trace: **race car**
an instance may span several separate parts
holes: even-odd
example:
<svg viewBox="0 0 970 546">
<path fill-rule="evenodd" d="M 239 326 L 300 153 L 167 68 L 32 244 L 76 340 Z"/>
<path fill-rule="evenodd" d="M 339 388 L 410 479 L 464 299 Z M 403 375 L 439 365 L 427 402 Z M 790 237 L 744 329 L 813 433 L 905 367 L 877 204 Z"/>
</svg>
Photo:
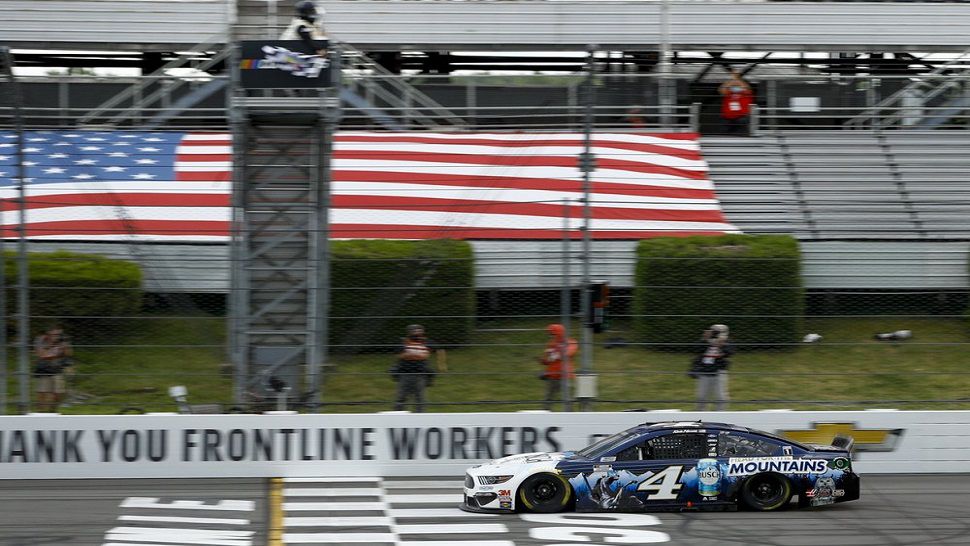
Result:
<svg viewBox="0 0 970 546">
<path fill-rule="evenodd" d="M 504 512 L 525 511 L 545 513 L 574 509 L 579 512 L 709 510 L 735 510 L 741 505 L 760 512 L 785 508 L 796 495 L 800 506 L 820 506 L 859 499 L 860 478 L 852 469 L 851 452 L 853 441 L 847 437 L 837 437 L 830 446 L 806 445 L 759 430 L 722 423 L 696 422 L 645 423 L 601 439 L 580 451 L 557 453 L 530 453 L 502 458 L 470 468 L 465 475 L 463 510 L 474 512 Z"/>
</svg>

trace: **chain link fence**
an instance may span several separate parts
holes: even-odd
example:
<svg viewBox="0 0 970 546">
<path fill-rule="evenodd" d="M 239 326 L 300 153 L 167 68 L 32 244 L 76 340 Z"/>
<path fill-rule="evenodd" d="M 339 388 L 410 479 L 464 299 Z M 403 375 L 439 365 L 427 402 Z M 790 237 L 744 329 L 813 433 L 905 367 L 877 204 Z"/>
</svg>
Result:
<svg viewBox="0 0 970 546">
<path fill-rule="evenodd" d="M 623 258 L 594 246 L 591 256 L 595 275 L 611 279 L 604 326 L 572 359 L 578 368 L 581 353 L 587 351 L 599 384 L 592 405 L 597 410 L 694 409 L 696 381 L 687 375 L 693 359 L 703 349 L 702 334 L 711 324 L 726 324 L 736 351 L 728 372 L 731 409 L 962 408 L 967 407 L 967 289 L 816 288 L 778 283 L 777 269 L 759 258 L 714 257 L 723 267 L 712 267 L 708 258 L 696 276 L 688 269 L 676 281 L 638 280 L 637 267 L 660 261 L 670 270 L 700 267 L 697 260 L 637 258 L 632 244 Z M 548 324 L 569 323 L 570 336 L 580 340 L 580 246 L 572 246 L 566 255 L 553 243 L 527 254 L 503 253 L 476 242 L 474 257 L 438 262 L 427 259 L 334 257 L 331 357 L 323 368 L 322 412 L 368 412 L 394 409 L 398 390 L 392 373 L 410 324 L 422 324 L 438 354 L 429 358 L 434 381 L 426 390 L 425 411 L 505 411 L 549 408 L 541 358 L 549 344 Z M 140 261 L 131 255 L 123 263 L 138 263 L 142 281 L 137 287 L 81 282 L 83 274 L 58 278 L 41 268 L 77 271 L 99 266 L 90 254 L 31 254 L 30 323 L 31 353 L 26 367 L 20 359 L 16 312 L 7 312 L 8 413 L 53 409 L 39 406 L 37 336 L 59 324 L 72 344 L 61 413 L 105 413 L 159 411 L 252 411 L 254 407 L 237 405 L 232 398 L 232 371 L 226 352 L 226 291 L 192 292 L 199 283 L 225 284 L 228 261 L 215 262 L 212 248 L 187 246 L 161 260 L 146 244 Z M 16 310 L 16 254 L 7 253 L 7 308 Z M 300 391 L 280 389 L 286 401 L 267 400 L 263 406 L 303 410 Z M 163 270 L 181 278 L 183 291 L 158 292 L 151 285 L 173 289 L 175 277 L 161 277 Z M 560 282 L 568 263 L 568 307 L 564 309 Z M 475 273 L 459 284 L 444 268 Z M 563 408 L 560 392 L 556 391 L 552 408 Z M 496 270 L 508 272 L 505 280 L 494 277 Z M 209 273 L 190 272 L 199 264 Z M 182 385 L 188 393 L 169 390 Z"/>
<path fill-rule="evenodd" d="M 219 237 L 160 242 L 142 237 L 146 229 L 171 230 L 164 222 L 178 218 L 186 203 L 176 200 L 155 202 L 115 187 L 96 203 L 55 192 L 31 197 L 26 231 L 19 218 L 18 180 L 4 172 L 4 331 L 5 413 L 52 410 L 54 404 L 39 397 L 38 338 L 55 327 L 63 328 L 72 348 L 57 409 L 65 413 L 256 411 L 275 408 L 342 412 L 394 410 L 399 387 L 393 375 L 410 325 L 422 325 L 438 354 L 428 359 L 435 378 L 426 390 L 425 411 L 533 410 L 590 407 L 599 410 L 695 408 L 697 380 L 688 375 L 710 325 L 726 324 L 735 351 L 728 371 L 729 409 L 967 408 L 970 404 L 970 379 L 964 365 L 969 339 L 965 319 L 968 297 L 966 242 L 961 239 L 910 243 L 943 245 L 932 252 L 848 228 L 836 244 L 850 245 L 835 253 L 821 241 L 802 240 L 796 256 L 748 256 L 742 243 L 719 243 L 713 255 L 686 259 L 677 245 L 645 256 L 635 240 L 594 239 L 587 253 L 583 246 L 579 207 L 548 200 L 532 203 L 564 210 L 550 216 L 552 236 L 544 240 L 472 240 L 460 255 L 359 253 L 351 244 L 332 253 L 329 358 L 323 365 L 320 408 L 307 407 L 308 387 L 284 384 L 257 403 L 234 400 L 227 313 L 232 262 L 224 239 L 234 230 L 222 215 L 205 219 L 202 231 Z M 408 83 L 466 122 L 463 131 L 575 131 L 582 126 L 585 102 L 581 75 L 526 77 L 415 77 Z M 693 81 L 697 75 L 675 75 L 665 80 L 646 75 L 602 74 L 597 77 L 593 123 L 601 131 L 718 132 L 716 81 Z M 760 128 L 783 128 L 798 121 L 811 128 L 830 127 L 879 103 L 870 83 L 826 88 L 848 112 L 816 125 L 788 101 L 814 82 L 776 81 L 764 76 L 757 85 L 763 108 Z M 157 131 L 161 140 L 172 129 L 225 130 L 225 100 L 215 93 L 194 109 L 175 111 L 176 94 L 163 103 L 118 106 L 138 113 L 116 128 Z M 74 102 L 76 80 L 61 80 L 58 99 L 43 99 L 23 110 L 27 128 L 73 132 L 78 117 L 118 91 L 101 91 L 98 101 Z M 549 324 L 564 324 L 578 345 L 571 364 L 594 379 L 551 386 L 539 361 L 550 347 Z M 598 332 L 583 338 L 582 299 L 593 292 L 583 285 L 585 263 L 591 279 L 609 283 L 609 302 Z M 58 238 L 55 226 L 43 223 L 47 209 L 98 205 L 101 217 L 70 226 L 77 236 Z M 408 130 L 435 113 L 385 101 L 379 109 Z M 30 153 L 30 130 L 17 140 L 10 105 L 5 103 L 0 121 L 12 157 Z M 363 106 L 348 109 L 345 129 L 382 129 L 372 112 Z M 67 161 L 105 160 L 114 151 L 81 149 Z M 751 212 L 765 206 L 763 198 L 740 196 L 731 205 Z M 152 225 L 123 212 L 134 207 L 153 207 Z M 214 209 L 229 210 L 228 198 L 197 192 Z M 945 94 L 956 109 L 965 85 Z M 794 233 L 781 218 L 773 233 Z M 443 244 L 451 232 L 444 228 L 436 235 Z M 63 168 L 55 162 L 25 168 Z M 664 92 L 677 99 L 661 102 Z"/>
</svg>

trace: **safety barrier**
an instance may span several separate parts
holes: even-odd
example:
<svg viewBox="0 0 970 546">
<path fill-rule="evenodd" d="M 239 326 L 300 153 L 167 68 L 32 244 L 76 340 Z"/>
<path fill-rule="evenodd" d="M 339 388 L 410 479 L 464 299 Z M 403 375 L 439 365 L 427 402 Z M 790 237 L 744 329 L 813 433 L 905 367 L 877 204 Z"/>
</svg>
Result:
<svg viewBox="0 0 970 546">
<path fill-rule="evenodd" d="M 486 460 L 523 452 L 574 450 L 600 437 L 643 422 L 712 420 L 754 427 L 805 442 L 829 444 L 837 432 L 854 436 L 856 449 L 854 466 L 860 473 L 939 473 L 964 471 L 970 448 L 970 411 L 917 411 L 871 410 L 850 412 L 806 412 L 784 411 L 694 413 L 666 411 L 607 413 L 552 413 L 540 412 L 452 414 L 314 414 L 66 416 L 43 414 L 0 418 L 0 479 L 348 476 L 425 476 L 460 475 L 467 467 Z"/>
</svg>

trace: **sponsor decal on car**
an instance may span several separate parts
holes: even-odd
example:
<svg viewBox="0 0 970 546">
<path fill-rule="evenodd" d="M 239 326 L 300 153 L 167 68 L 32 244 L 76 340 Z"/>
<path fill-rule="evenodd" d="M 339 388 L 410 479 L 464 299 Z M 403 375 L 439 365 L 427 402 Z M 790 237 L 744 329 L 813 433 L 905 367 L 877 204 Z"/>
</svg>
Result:
<svg viewBox="0 0 970 546">
<path fill-rule="evenodd" d="M 818 506 L 835 503 L 835 498 L 841 497 L 845 495 L 845 491 L 841 489 L 836 489 L 836 484 L 834 479 L 828 476 L 824 476 L 818 478 L 815 482 L 813 489 L 807 491 L 805 495 L 807 498 L 811 499 L 810 504 L 813 506 Z"/>
<path fill-rule="evenodd" d="M 507 503 L 507 504 L 511 505 L 512 494 L 510 489 L 502 489 L 497 492 L 498 493 L 497 497 L 500 503 L 500 506 Z"/>
<path fill-rule="evenodd" d="M 833 469 L 840 470 L 844 470 L 850 467 L 850 462 L 848 458 L 842 457 L 837 457 L 830 461 L 829 460 L 828 466 Z"/>
<path fill-rule="evenodd" d="M 721 479 L 721 473 L 717 459 L 700 459 L 697 464 L 696 471 L 698 478 L 698 492 L 706 501 L 710 498 L 715 500 L 720 493 Z"/>
<path fill-rule="evenodd" d="M 775 472 L 785 474 L 821 474 L 827 470 L 828 461 L 824 459 L 816 459 L 784 457 L 752 457 L 748 458 L 729 458 L 727 476 L 745 476 L 765 472 Z"/>
</svg>

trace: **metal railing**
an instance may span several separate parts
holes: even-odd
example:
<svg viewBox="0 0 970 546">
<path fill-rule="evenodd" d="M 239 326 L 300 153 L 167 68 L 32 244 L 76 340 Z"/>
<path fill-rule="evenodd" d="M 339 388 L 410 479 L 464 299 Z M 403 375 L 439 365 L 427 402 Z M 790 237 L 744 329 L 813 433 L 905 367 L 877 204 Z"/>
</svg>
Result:
<svg viewBox="0 0 970 546">
<path fill-rule="evenodd" d="M 77 124 L 82 126 L 97 125 L 112 127 L 120 124 L 127 126 L 132 119 L 141 120 L 146 109 L 159 105 L 168 105 L 172 103 L 172 95 L 184 86 L 201 79 L 208 79 L 205 72 L 229 59 L 230 49 L 221 44 L 223 36 L 217 35 L 185 52 L 180 54 L 151 74 L 137 79 L 136 83 L 111 98 L 79 118 Z M 169 71 L 177 69 L 190 69 L 197 73 L 192 77 L 172 77 Z M 155 84 L 151 90 L 147 84 Z M 210 51 L 218 52 L 209 56 Z"/>
<path fill-rule="evenodd" d="M 359 100 L 344 99 L 345 127 L 389 129 L 475 130 L 522 126 L 553 129 L 575 128 L 583 116 L 582 74 L 550 75 L 393 75 L 371 70 L 346 70 L 343 81 Z M 758 112 L 751 120 L 760 129 L 813 129 L 956 128 L 966 127 L 970 99 L 970 85 L 963 75 L 939 76 L 949 91 L 931 101 L 873 109 L 885 94 L 892 95 L 913 81 L 909 77 L 772 76 L 754 76 Z M 29 91 L 26 109 L 39 127 L 66 127 L 111 123 L 120 127 L 152 126 L 189 129 L 227 126 L 225 77 L 202 75 L 180 77 L 167 74 L 141 77 L 24 77 L 24 86 L 56 87 L 56 102 L 32 103 Z M 662 78 L 654 74 L 621 74 L 603 73 L 596 75 L 596 126 L 613 128 L 719 131 L 719 97 L 709 81 L 704 88 L 690 87 L 693 75 L 675 74 Z M 101 106 L 92 109 L 89 103 L 94 92 L 104 95 Z M 671 106 L 664 106 L 659 99 L 663 91 L 674 94 Z M 796 97 L 816 97 L 816 101 L 792 102 Z M 207 99 L 192 93 L 207 91 Z M 9 118 L 9 112 L 0 112 L 0 118 Z M 871 113 L 864 121 L 860 116 L 864 112 Z"/>
<path fill-rule="evenodd" d="M 845 129 L 867 131 L 895 130 L 904 131 L 929 131 L 937 129 L 947 129 L 970 130 L 970 102 L 962 106 L 910 106 L 888 107 L 869 111 L 869 117 L 863 120 L 858 116 L 859 108 L 837 107 L 821 107 L 807 111 L 803 109 L 758 107 L 752 129 L 756 133 L 760 131 L 812 129 L 819 130 L 840 130 Z"/>
<path fill-rule="evenodd" d="M 457 131 L 581 130 L 583 122 L 583 108 L 579 106 L 496 106 L 492 107 L 470 107 L 457 110 L 466 124 L 460 127 L 424 123 L 436 118 L 433 109 L 376 107 L 345 107 L 341 127 L 347 130 L 395 130 Z M 102 110 L 101 115 L 114 120 L 113 129 L 136 129 L 225 130 L 228 125 L 225 107 L 195 107 L 189 110 L 161 107 L 144 107 L 136 109 L 121 107 L 116 109 Z M 627 118 L 628 107 L 616 106 L 595 106 L 594 123 L 597 128 L 614 131 L 662 130 L 667 131 L 698 131 L 698 107 L 691 105 L 663 109 L 659 107 L 641 107 L 639 123 L 631 124 Z M 90 111 L 84 108 L 28 107 L 23 109 L 23 116 L 34 130 L 62 129 L 75 127 L 79 117 Z M 10 109 L 0 105 L 0 128 L 4 127 L 1 121 L 10 116 Z M 105 125 L 82 125 L 81 128 L 105 129 Z M 165 117 L 165 125 L 151 122 Z"/>
<path fill-rule="evenodd" d="M 956 88 L 959 93 L 970 80 L 970 69 L 964 68 L 970 60 L 970 48 L 959 55 L 935 67 L 929 72 L 913 78 L 911 82 L 874 106 L 868 108 L 845 122 L 845 126 L 856 127 L 865 125 L 883 127 L 904 123 L 908 118 L 906 111 L 913 108 L 907 101 L 930 105 L 939 96 Z"/>
</svg>

